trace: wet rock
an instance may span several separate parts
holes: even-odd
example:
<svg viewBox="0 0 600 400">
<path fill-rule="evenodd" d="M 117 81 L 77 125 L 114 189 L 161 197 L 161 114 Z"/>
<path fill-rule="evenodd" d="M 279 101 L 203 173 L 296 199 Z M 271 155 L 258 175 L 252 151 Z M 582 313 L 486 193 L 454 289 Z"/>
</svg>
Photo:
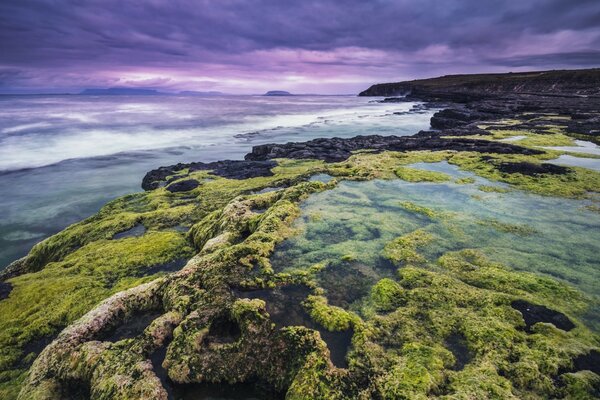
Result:
<svg viewBox="0 0 600 400">
<path fill-rule="evenodd" d="M 0 301 L 5 299 L 8 298 L 9 295 L 12 290 L 12 284 L 4 282 L 0 282 Z"/>
<path fill-rule="evenodd" d="M 172 193 L 180 192 L 184 192 L 192 190 L 198 187 L 199 186 L 199 182 L 197 180 L 193 179 L 186 179 L 188 180 L 183 180 L 173 183 L 166 187 L 166 190 Z"/>
<path fill-rule="evenodd" d="M 148 172 L 144 177 L 142 183 L 143 190 L 152 190 L 158 188 L 163 181 L 169 176 L 176 174 L 180 171 L 188 168 L 190 172 L 197 171 L 211 171 L 212 174 L 226 178 L 233 179 L 245 179 L 264 176 L 272 176 L 271 168 L 275 167 L 276 163 L 272 161 L 265 161 L 257 162 L 253 161 L 231 160 L 220 161 L 208 163 L 199 162 L 187 163 L 179 163 L 172 166 L 162 167 Z"/>
<path fill-rule="evenodd" d="M 128 237 L 139 237 L 143 235 L 146 231 L 145 225 L 141 224 L 136 224 L 135 226 L 127 230 L 120 232 L 116 233 L 111 239 L 116 240 Z"/>
<path fill-rule="evenodd" d="M 569 331 L 576 326 L 571 322 L 567 316 L 559 312 L 540 305 L 535 305 L 523 300 L 516 300 L 511 303 L 511 306 L 522 314 L 526 325 L 526 331 L 531 333 L 531 327 L 538 322 L 550 323 L 562 330 Z"/>
<path fill-rule="evenodd" d="M 459 138 L 454 139 L 441 137 L 443 133 L 433 133 L 429 135 L 417 136 L 382 136 L 378 135 L 358 136 L 351 138 L 332 138 L 316 139 L 305 142 L 293 142 L 285 144 L 266 144 L 253 147 L 252 152 L 246 155 L 246 160 L 266 160 L 280 158 L 305 159 L 306 158 L 322 160 L 328 162 L 340 162 L 351 156 L 353 151 L 360 150 L 373 150 L 374 152 L 389 151 L 444 150 L 467 151 L 509 154 L 541 154 L 541 151 L 505 143 L 482 140 Z"/>
<path fill-rule="evenodd" d="M 4 281 L 13 277 L 21 275 L 28 272 L 30 267 L 28 261 L 28 256 L 26 256 L 14 261 L 5 268 L 0 271 L 0 281 Z"/>
<path fill-rule="evenodd" d="M 241 336 L 241 332 L 239 324 L 231 319 L 228 315 L 222 315 L 217 317 L 211 322 L 208 334 L 203 340 L 206 345 L 217 344 L 226 344 L 236 342 Z"/>
<path fill-rule="evenodd" d="M 116 342 L 125 339 L 133 338 L 140 335 L 150 324 L 153 321 L 162 314 L 162 310 L 151 310 L 142 312 L 135 313 L 120 325 L 110 331 L 104 333 L 100 336 L 103 341 Z"/>
<path fill-rule="evenodd" d="M 596 350 L 593 350 L 588 353 L 580 355 L 573 359 L 573 372 L 577 371 L 588 370 L 600 375 L 600 352 Z"/>
<path fill-rule="evenodd" d="M 552 174 L 556 175 L 563 174 L 570 172 L 569 168 L 549 163 L 537 164 L 526 162 L 513 162 L 515 163 L 503 162 L 505 163 L 500 163 L 497 167 L 498 170 L 504 173 L 518 173 L 531 176 L 543 174 Z"/>
<path fill-rule="evenodd" d="M 475 110 L 451 108 L 447 108 L 434 114 L 431 119 L 431 127 L 435 129 L 450 129 L 462 126 L 463 125 L 468 122 L 479 121 L 484 121 L 497 118 L 497 116 L 493 114 Z"/>
</svg>

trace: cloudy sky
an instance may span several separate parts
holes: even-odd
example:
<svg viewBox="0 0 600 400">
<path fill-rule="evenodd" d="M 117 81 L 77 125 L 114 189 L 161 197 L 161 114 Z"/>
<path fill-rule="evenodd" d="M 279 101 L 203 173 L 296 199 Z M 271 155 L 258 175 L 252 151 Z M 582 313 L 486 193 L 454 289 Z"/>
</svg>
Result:
<svg viewBox="0 0 600 400">
<path fill-rule="evenodd" d="M 62 91 L 72 92 L 89 87 L 137 87 L 158 88 L 165 91 L 190 90 L 214 90 L 235 93 L 260 93 L 266 90 L 278 89 L 307 93 L 355 93 L 377 82 L 394 81 L 456 73 L 508 71 L 600 67 L 600 0 L 206 0 L 0 0 L 0 93 Z"/>
</svg>

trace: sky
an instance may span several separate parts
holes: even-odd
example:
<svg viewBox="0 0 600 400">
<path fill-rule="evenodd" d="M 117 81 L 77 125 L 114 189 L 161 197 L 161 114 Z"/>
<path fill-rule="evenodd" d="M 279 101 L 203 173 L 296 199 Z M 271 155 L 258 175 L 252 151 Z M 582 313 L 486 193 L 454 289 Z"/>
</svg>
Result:
<svg viewBox="0 0 600 400">
<path fill-rule="evenodd" d="M 408 80 L 457 73 L 496 72 L 600 67 L 600 0 L 234 0 L 0 0 L 0 93 L 77 92 L 84 88 L 124 87 L 151 88 L 169 92 L 184 90 L 211 91 L 246 94 L 275 90 L 287 90 L 294 93 L 353 94 L 365 89 L 373 83 Z"/>
</svg>

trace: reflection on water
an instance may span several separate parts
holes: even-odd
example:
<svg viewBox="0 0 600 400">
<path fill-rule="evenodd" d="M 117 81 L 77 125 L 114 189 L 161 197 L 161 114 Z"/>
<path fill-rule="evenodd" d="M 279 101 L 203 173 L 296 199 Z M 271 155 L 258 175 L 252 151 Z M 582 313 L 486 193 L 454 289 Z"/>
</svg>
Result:
<svg viewBox="0 0 600 400">
<path fill-rule="evenodd" d="M 593 170 L 600 171 L 600 158 L 592 158 L 578 157 L 570 155 L 560 155 L 557 159 L 549 160 L 548 162 L 559 165 L 579 167 L 587 168 Z"/>
<path fill-rule="evenodd" d="M 474 184 L 438 183 L 411 183 L 399 180 L 358 182 L 343 181 L 334 189 L 313 195 L 302 204 L 302 215 L 295 223 L 302 233 L 280 244 L 271 260 L 277 271 L 292 271 L 323 262 L 328 266 L 316 276 L 330 300 L 343 307 L 359 311 L 359 302 L 374 281 L 393 274 L 393 268 L 386 268 L 381 256 L 384 245 L 397 237 L 421 228 L 433 235 L 435 240 L 422 248 L 423 255 L 430 261 L 434 261 L 444 252 L 476 247 L 493 260 L 517 269 L 546 274 L 576 286 L 591 295 L 600 296 L 598 253 L 600 249 L 600 214 L 588 209 L 589 201 L 575 200 L 540 196 L 516 190 L 505 193 L 481 192 L 478 186 L 494 184 L 444 162 L 432 164 L 417 164 L 411 165 L 447 173 L 456 178 L 471 176 L 476 179 Z M 433 217 L 406 208 L 406 202 L 434 210 Z M 590 318 L 599 318 L 597 309 Z"/>
</svg>

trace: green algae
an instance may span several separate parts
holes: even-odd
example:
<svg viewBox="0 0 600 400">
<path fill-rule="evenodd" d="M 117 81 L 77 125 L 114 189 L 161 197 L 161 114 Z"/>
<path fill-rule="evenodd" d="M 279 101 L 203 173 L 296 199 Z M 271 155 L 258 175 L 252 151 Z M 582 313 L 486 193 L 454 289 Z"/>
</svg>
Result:
<svg viewBox="0 0 600 400">
<path fill-rule="evenodd" d="M 439 172 L 431 171 L 425 171 L 413 168 L 406 167 L 403 167 L 396 169 L 395 174 L 401 179 L 411 182 L 440 182 L 447 181 L 451 179 L 448 175 Z"/>
<path fill-rule="evenodd" d="M 406 201 L 405 202 L 401 202 L 400 205 L 405 209 L 416 213 L 421 214 L 429 218 L 437 218 L 441 216 L 441 213 L 439 213 L 432 209 L 427 207 L 421 206 L 412 202 Z"/>
<path fill-rule="evenodd" d="M 506 193 L 510 191 L 511 190 L 505 187 L 490 185 L 479 185 L 478 188 L 480 191 L 488 193 Z"/>
<path fill-rule="evenodd" d="M 412 264 L 419 263 L 423 263 L 427 260 L 417 251 L 418 247 L 425 245 L 434 240 L 433 235 L 423 230 L 419 229 L 397 238 L 385 246 L 383 252 L 384 257 L 396 263 L 408 263 Z"/>
</svg>

